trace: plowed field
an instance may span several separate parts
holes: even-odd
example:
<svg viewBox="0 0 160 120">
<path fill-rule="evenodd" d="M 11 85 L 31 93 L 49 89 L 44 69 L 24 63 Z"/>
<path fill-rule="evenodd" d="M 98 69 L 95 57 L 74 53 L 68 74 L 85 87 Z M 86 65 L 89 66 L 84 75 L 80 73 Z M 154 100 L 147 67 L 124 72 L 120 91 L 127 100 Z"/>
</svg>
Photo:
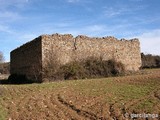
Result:
<svg viewBox="0 0 160 120">
<path fill-rule="evenodd" d="M 49 83 L 38 84 L 16 85 L 0 85 L 0 120 L 48 120 L 127 120 L 133 118 L 132 114 L 151 114 L 155 114 L 154 119 L 159 120 L 160 118 L 160 69 L 154 69 L 152 70 L 146 70 L 139 74 L 130 75 L 121 77 L 114 77 L 97 79 L 79 80 L 74 80 L 57 82 Z M 138 120 L 143 119 L 152 119 L 151 116 L 144 118 L 144 116 L 140 117 L 139 115 Z"/>
</svg>

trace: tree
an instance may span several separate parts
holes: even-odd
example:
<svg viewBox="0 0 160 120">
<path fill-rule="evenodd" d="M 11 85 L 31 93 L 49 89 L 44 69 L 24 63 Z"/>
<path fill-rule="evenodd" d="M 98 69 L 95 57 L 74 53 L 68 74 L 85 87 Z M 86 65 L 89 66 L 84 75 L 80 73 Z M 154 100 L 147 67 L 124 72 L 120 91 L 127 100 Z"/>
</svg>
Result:
<svg viewBox="0 0 160 120">
<path fill-rule="evenodd" d="M 160 66 L 160 56 L 156 55 L 157 56 L 150 54 L 146 54 L 146 55 L 143 53 L 141 53 L 142 64 L 142 68 L 157 68 L 155 67 L 159 68 Z"/>
<path fill-rule="evenodd" d="M 3 62 L 4 58 L 3 54 L 0 50 L 0 63 Z"/>
</svg>

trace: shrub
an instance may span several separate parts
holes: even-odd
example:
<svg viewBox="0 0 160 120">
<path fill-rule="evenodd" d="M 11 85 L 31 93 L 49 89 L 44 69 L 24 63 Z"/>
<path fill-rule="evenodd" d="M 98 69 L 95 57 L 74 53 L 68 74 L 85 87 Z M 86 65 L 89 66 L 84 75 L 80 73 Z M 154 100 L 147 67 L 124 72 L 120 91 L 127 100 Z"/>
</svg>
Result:
<svg viewBox="0 0 160 120">
<path fill-rule="evenodd" d="M 82 61 L 77 61 L 71 62 L 65 65 L 61 66 L 57 73 L 52 76 L 56 75 L 55 76 L 59 75 L 60 78 L 65 80 L 72 79 L 81 79 L 90 78 L 105 77 L 118 75 L 124 72 L 124 67 L 122 63 L 114 61 L 115 60 L 110 60 L 104 61 L 100 58 L 96 58 L 92 57 Z"/>
<path fill-rule="evenodd" d="M 123 64 L 122 64 L 119 62 L 113 61 L 115 60 L 111 60 L 103 61 L 100 57 L 99 59 L 95 58 L 90 58 L 86 60 L 85 63 L 85 67 L 87 70 L 91 78 L 92 77 L 106 77 L 120 74 L 121 73 L 124 71 L 124 67 Z"/>
<path fill-rule="evenodd" d="M 60 70 L 65 80 L 68 79 L 81 79 L 85 78 L 86 74 L 86 71 L 83 65 L 83 63 L 79 62 L 72 62 L 70 63 L 69 63 L 61 67 Z"/>
</svg>

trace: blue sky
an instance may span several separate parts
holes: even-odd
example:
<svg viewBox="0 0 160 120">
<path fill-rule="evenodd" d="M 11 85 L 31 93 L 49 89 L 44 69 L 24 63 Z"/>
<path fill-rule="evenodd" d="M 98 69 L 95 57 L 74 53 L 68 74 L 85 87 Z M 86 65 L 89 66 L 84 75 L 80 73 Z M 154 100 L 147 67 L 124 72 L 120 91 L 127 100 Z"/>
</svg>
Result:
<svg viewBox="0 0 160 120">
<path fill-rule="evenodd" d="M 131 38 L 139 38 L 141 45 L 141 51 L 145 53 L 149 53 L 153 54 L 160 55 L 160 0 L 0 0 L 0 50 L 4 53 L 5 61 L 9 61 L 10 51 L 27 42 L 37 37 L 42 34 L 49 34 L 58 33 L 63 34 L 67 33 L 72 34 L 75 36 L 81 34 L 93 37 L 111 36 L 115 36 L 119 39 L 124 38 L 130 39 Z"/>
</svg>

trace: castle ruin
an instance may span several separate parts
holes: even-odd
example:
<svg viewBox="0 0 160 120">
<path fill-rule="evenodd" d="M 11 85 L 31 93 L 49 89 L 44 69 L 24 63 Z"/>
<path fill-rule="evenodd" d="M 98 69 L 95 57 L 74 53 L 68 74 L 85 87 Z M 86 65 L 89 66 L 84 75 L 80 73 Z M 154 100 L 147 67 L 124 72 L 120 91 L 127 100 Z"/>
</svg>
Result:
<svg viewBox="0 0 160 120">
<path fill-rule="evenodd" d="M 11 74 L 13 74 L 26 75 L 28 79 L 33 79 L 38 82 L 44 81 L 43 80 L 45 75 L 44 75 L 42 71 L 44 70 L 48 60 L 53 59 L 59 64 L 63 65 L 72 61 L 85 59 L 89 57 L 102 57 L 103 60 L 106 60 L 113 59 L 124 64 L 125 68 L 125 70 L 132 71 L 136 71 L 140 69 L 141 63 L 140 47 L 140 43 L 138 39 L 124 40 L 126 39 L 117 40 L 116 38 L 112 37 L 101 37 L 103 38 L 89 37 L 80 35 L 74 38 L 71 34 L 59 35 L 61 34 L 54 34 L 52 35 L 42 35 L 27 43 L 12 51 L 11 54 L 11 64 L 10 62 L 11 67 L 10 70 Z"/>
</svg>

